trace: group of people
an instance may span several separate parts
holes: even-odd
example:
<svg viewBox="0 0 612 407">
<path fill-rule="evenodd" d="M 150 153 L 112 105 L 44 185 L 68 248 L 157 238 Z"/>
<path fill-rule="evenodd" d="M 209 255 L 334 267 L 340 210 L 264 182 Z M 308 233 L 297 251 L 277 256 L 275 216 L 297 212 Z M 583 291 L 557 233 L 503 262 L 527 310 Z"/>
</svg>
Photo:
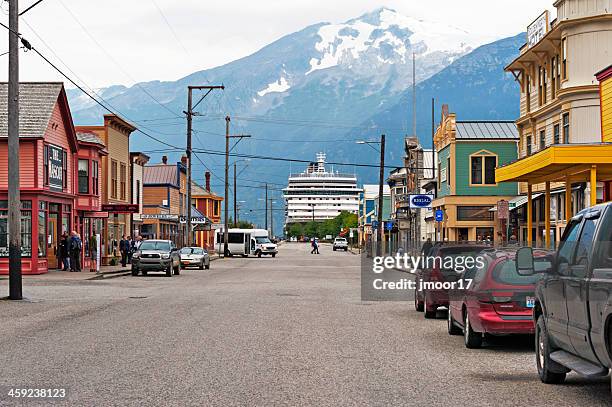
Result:
<svg viewBox="0 0 612 407">
<path fill-rule="evenodd" d="M 83 243 L 80 234 L 73 230 L 70 234 L 64 232 L 59 243 L 59 268 L 61 268 L 65 271 L 77 272 L 81 272 L 81 255 L 83 248 Z"/>
<path fill-rule="evenodd" d="M 122 237 L 119 243 L 119 249 L 121 256 L 121 266 L 126 268 L 127 264 L 131 264 L 132 254 L 137 251 L 143 239 L 140 235 L 134 238 L 122 236 Z"/>
</svg>

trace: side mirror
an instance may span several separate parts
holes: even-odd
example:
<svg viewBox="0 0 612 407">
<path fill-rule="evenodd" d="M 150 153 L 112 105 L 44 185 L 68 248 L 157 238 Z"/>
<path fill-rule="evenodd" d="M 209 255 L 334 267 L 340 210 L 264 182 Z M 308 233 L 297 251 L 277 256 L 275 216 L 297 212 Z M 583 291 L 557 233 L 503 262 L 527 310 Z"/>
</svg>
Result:
<svg viewBox="0 0 612 407">
<path fill-rule="evenodd" d="M 519 249 L 516 253 L 516 261 L 515 261 L 517 273 L 522 276 L 529 276 L 535 274 L 533 251 L 532 247 L 524 247 Z"/>
</svg>

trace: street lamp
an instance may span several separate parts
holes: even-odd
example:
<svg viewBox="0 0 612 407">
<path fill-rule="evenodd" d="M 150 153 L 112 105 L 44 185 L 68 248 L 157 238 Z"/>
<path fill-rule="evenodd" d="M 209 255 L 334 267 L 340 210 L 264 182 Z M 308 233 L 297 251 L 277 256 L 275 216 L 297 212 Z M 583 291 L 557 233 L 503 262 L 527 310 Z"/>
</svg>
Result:
<svg viewBox="0 0 612 407">
<path fill-rule="evenodd" d="M 381 243 L 383 240 L 383 204 L 384 182 L 384 166 L 385 144 L 385 136 L 383 133 L 379 141 L 357 141 L 356 144 L 365 144 L 377 151 L 380 152 L 379 186 L 378 207 L 377 249 L 377 256 L 380 256 Z M 380 144 L 380 150 L 374 147 L 374 145 Z"/>
</svg>

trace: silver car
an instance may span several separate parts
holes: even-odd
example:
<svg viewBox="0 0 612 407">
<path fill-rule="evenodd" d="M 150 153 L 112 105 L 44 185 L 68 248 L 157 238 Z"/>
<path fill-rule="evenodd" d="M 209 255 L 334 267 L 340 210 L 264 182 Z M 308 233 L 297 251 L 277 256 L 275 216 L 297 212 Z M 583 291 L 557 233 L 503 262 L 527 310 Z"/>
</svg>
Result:
<svg viewBox="0 0 612 407">
<path fill-rule="evenodd" d="M 189 267 L 197 267 L 201 270 L 210 268 L 210 257 L 208 253 L 205 249 L 198 247 L 185 247 L 180 250 L 180 259 L 182 267 L 186 268 Z"/>
<path fill-rule="evenodd" d="M 138 249 L 132 256 L 132 275 L 136 277 L 140 271 L 144 276 L 150 271 L 165 271 L 168 277 L 180 274 L 180 258 L 178 250 L 174 242 L 167 240 L 145 240 L 140 245 Z"/>
</svg>

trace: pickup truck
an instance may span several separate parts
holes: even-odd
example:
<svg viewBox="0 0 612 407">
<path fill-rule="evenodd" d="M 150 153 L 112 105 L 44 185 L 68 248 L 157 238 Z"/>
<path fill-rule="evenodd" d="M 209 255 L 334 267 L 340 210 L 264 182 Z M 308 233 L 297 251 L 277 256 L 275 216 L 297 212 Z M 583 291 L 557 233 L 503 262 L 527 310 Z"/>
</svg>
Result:
<svg viewBox="0 0 612 407">
<path fill-rule="evenodd" d="M 551 268 L 545 272 L 536 284 L 533 314 L 535 326 L 536 363 L 540 379 L 545 383 L 557 384 L 564 381 L 568 372 L 572 371 L 587 377 L 601 377 L 607 375 L 612 363 L 612 203 L 606 203 L 583 210 L 573 217 L 565 229 L 558 250 L 550 256 Z M 516 266 L 518 274 L 529 275 L 534 274 L 534 260 L 532 248 L 525 247 L 518 250 L 516 256 Z"/>
</svg>

